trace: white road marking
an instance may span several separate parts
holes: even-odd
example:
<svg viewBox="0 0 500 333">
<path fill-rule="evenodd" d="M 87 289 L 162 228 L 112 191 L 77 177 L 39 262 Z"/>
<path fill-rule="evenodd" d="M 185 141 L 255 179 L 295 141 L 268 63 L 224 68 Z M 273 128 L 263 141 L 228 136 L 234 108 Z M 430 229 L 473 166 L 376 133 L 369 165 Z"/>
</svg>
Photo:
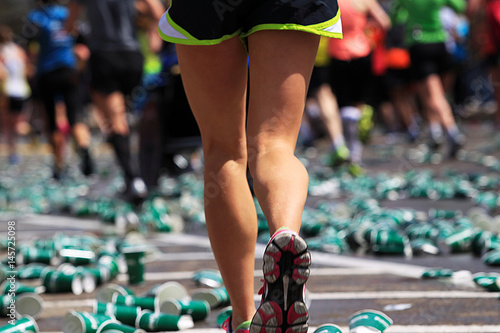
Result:
<svg viewBox="0 0 500 333">
<path fill-rule="evenodd" d="M 313 264 L 338 267 L 342 267 L 359 268 L 379 271 L 379 274 L 388 273 L 395 275 L 416 278 L 420 278 L 422 274 L 428 267 L 399 263 L 386 262 L 378 260 L 348 256 L 312 251 L 311 253 Z M 188 245 L 197 246 L 210 249 L 210 243 L 207 237 L 203 236 L 186 235 L 182 234 L 160 234 L 152 239 L 156 244 L 171 245 Z M 184 253 L 184 257 L 180 254 L 163 254 L 160 258 L 175 260 L 187 260 L 176 258 L 192 258 L 197 255 L 194 253 Z M 265 249 L 265 244 L 257 244 L 255 253 L 257 258 L 261 257 Z M 203 256 L 200 260 L 211 260 L 207 254 Z"/>
<path fill-rule="evenodd" d="M 487 292 L 465 291 L 377 291 L 375 292 L 340 292 L 318 293 L 310 293 L 309 296 L 311 300 L 340 300 L 344 299 L 348 300 L 359 299 L 426 299 L 430 298 L 435 299 L 466 299 L 470 298 L 479 299 L 496 299 L 500 296 L 500 292 Z"/>
</svg>

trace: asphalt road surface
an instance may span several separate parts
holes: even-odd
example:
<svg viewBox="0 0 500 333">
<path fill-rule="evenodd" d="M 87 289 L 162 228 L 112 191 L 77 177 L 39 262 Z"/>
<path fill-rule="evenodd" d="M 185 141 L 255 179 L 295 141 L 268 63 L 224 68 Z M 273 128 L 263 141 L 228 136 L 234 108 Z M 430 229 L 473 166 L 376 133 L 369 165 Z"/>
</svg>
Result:
<svg viewBox="0 0 500 333">
<path fill-rule="evenodd" d="M 471 275 L 479 272 L 500 273 L 500 267 L 487 265 L 479 258 L 470 253 L 459 253 L 406 257 L 402 255 L 376 255 L 372 253 L 357 253 L 351 252 L 342 254 L 312 251 L 311 276 L 307 285 L 310 302 L 310 332 L 322 324 L 333 323 L 340 326 L 344 332 L 348 332 L 348 320 L 353 313 L 365 309 L 372 309 L 386 313 L 395 322 L 385 332 L 500 332 L 500 292 L 487 291 L 472 282 Z M 129 287 L 138 295 L 145 292 L 155 285 L 170 281 L 176 281 L 182 284 L 190 294 L 200 287 L 192 280 L 193 272 L 202 269 L 217 269 L 203 225 L 196 224 L 174 232 L 152 232 L 142 235 L 144 242 L 158 250 L 147 259 L 144 285 Z M 369 176 L 383 172 L 392 175 L 411 170 L 429 170 L 441 172 L 453 169 L 470 174 L 488 174 L 496 179 L 499 175 L 476 159 L 444 160 L 439 163 L 420 163 L 409 154 L 415 146 L 404 142 L 386 143 L 382 137 L 374 137 L 365 152 L 365 167 Z M 1 218 L 5 222 L 13 220 L 16 224 L 17 245 L 37 238 L 49 238 L 58 233 L 70 235 L 94 234 L 99 237 L 113 233 L 113 224 L 103 222 L 96 218 L 80 218 L 62 214 L 38 214 L 18 212 L 3 214 Z M 45 307 L 37 320 L 40 331 L 46 333 L 61 332 L 63 318 L 69 310 L 92 311 L 97 291 L 76 296 L 70 293 L 41 293 Z M 408 208 L 426 212 L 431 208 L 458 210 L 465 214 L 477 205 L 468 198 L 455 198 L 435 200 L 400 196 L 391 200 L 380 200 L 382 206 L 388 208 Z M 468 141 L 464 148 L 466 152 L 476 152 L 500 158 L 500 151 L 494 144 L 495 134 L 489 125 L 479 121 L 471 121 L 462 125 L 466 130 Z M 194 327 L 186 332 L 223 332 L 216 324 L 216 317 L 221 308 L 217 308 L 204 320 L 196 322 Z M 322 193 L 309 196 L 307 205 L 312 207 L 320 200 L 343 202 L 347 199 L 335 189 L 327 189 Z M 259 301 L 258 290 L 261 285 L 262 274 L 260 270 L 264 245 L 259 243 L 256 248 L 255 299 Z M 455 271 L 454 276 L 437 279 L 422 279 L 422 273 L 435 267 L 446 268 Z M 303 154 L 309 158 L 308 167 L 313 171 L 321 152 L 320 148 Z M 128 277 L 123 272 L 112 282 L 128 286 Z M 0 237 L 7 238 L 7 223 L 3 223 Z M 498 210 L 491 210 L 492 217 L 499 214 Z M 0 324 L 5 324 L 8 319 L 0 319 Z M 493 187 L 492 191 L 498 193 L 498 187 Z M 35 284 L 40 283 L 35 280 L 27 283 Z"/>
</svg>

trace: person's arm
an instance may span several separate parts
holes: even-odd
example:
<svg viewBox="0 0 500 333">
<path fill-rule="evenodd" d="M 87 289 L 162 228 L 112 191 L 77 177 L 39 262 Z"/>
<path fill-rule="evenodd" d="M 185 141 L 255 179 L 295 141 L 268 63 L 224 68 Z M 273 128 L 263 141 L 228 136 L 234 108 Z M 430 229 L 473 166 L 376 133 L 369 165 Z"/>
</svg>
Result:
<svg viewBox="0 0 500 333">
<path fill-rule="evenodd" d="M 143 0 L 143 1 L 147 6 L 151 14 L 153 19 L 157 22 L 160 20 L 165 11 L 165 8 L 160 0 Z"/>
<path fill-rule="evenodd" d="M 81 11 L 81 4 L 77 2 L 79 1 L 73 0 L 72 0 L 68 6 L 69 10 L 69 16 L 66 22 L 66 30 L 70 33 L 74 33 L 76 29 L 75 24 L 76 21 Z"/>
<path fill-rule="evenodd" d="M 377 0 L 369 0 L 368 3 L 368 12 L 370 16 L 374 18 L 374 19 L 384 30 L 388 30 L 391 26 L 391 20 L 390 18 L 385 11 L 380 5 Z"/>
<path fill-rule="evenodd" d="M 465 12 L 467 8 L 467 1 L 465 0 L 448 0 L 447 6 L 448 6 L 458 13 L 465 13 Z"/>
</svg>

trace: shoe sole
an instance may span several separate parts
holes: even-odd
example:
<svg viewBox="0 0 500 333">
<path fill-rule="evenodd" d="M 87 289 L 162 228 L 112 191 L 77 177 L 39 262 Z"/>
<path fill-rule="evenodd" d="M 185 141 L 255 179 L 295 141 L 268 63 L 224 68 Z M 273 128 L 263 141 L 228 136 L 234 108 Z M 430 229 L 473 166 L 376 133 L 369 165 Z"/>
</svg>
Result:
<svg viewBox="0 0 500 333">
<path fill-rule="evenodd" d="M 278 235 L 267 245 L 264 256 L 263 271 L 268 290 L 266 295 L 252 320 L 250 333 L 306 333 L 308 329 L 308 323 L 309 316 L 304 300 L 304 285 L 309 277 L 310 273 L 311 258 L 305 241 L 299 236 L 293 233 L 285 232 Z"/>
</svg>

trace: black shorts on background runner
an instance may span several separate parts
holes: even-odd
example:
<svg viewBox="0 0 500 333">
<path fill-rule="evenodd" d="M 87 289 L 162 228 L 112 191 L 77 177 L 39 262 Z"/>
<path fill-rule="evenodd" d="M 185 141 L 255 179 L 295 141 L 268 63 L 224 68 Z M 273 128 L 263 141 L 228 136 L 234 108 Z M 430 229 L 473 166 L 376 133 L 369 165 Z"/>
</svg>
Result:
<svg viewBox="0 0 500 333">
<path fill-rule="evenodd" d="M 440 74 L 452 69 L 453 63 L 451 55 L 448 52 L 444 43 L 432 43 L 426 44 L 416 44 L 410 47 L 409 49 L 411 61 L 411 66 L 412 78 L 417 81 L 419 81 L 433 74 Z"/>
<path fill-rule="evenodd" d="M 130 95 L 135 87 L 139 87 L 141 83 L 143 71 L 144 59 L 143 55 L 139 52 L 133 51 L 128 51 L 104 52 L 101 51 L 92 53 L 90 60 L 91 70 L 91 85 L 93 90 L 104 94 L 108 94 L 119 91 L 125 95 Z"/>
</svg>

